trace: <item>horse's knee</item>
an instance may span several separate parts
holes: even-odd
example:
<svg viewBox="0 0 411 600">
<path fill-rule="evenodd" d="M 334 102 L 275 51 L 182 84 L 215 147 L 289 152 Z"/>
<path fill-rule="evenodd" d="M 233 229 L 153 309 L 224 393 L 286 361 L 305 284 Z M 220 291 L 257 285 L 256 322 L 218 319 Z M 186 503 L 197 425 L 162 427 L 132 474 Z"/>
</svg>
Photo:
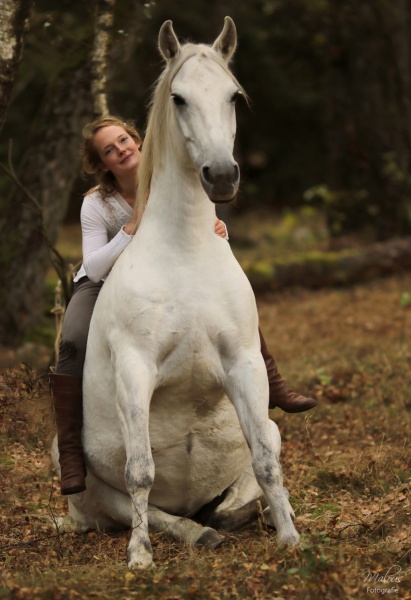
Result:
<svg viewBox="0 0 411 600">
<path fill-rule="evenodd" d="M 135 491 L 144 491 L 148 492 L 150 491 L 154 481 L 154 462 L 147 457 L 139 460 L 138 458 L 132 456 L 127 459 L 125 473 L 125 482 L 128 490 L 131 494 Z"/>
<path fill-rule="evenodd" d="M 271 451 L 264 447 L 252 461 L 252 467 L 258 483 L 264 490 L 266 486 L 279 486 L 282 482 L 282 472 L 280 463 L 274 449 Z"/>
</svg>

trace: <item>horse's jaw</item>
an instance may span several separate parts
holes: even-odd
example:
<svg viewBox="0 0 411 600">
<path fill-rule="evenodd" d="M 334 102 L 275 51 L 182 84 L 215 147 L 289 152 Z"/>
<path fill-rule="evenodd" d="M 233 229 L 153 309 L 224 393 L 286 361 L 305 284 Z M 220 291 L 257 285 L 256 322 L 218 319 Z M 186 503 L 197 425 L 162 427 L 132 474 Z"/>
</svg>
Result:
<svg viewBox="0 0 411 600">
<path fill-rule="evenodd" d="M 213 203 L 217 205 L 230 203 L 234 201 L 236 197 L 238 191 L 239 183 L 233 183 L 222 180 L 215 183 L 216 184 L 211 185 L 200 175 L 200 180 L 203 188 L 209 198 Z"/>
<path fill-rule="evenodd" d="M 229 196 L 224 197 L 220 196 L 213 198 L 209 196 L 210 200 L 216 205 L 223 205 L 233 203 L 236 198 L 236 194 L 238 193 L 236 191 L 233 196 L 227 197 Z"/>
</svg>

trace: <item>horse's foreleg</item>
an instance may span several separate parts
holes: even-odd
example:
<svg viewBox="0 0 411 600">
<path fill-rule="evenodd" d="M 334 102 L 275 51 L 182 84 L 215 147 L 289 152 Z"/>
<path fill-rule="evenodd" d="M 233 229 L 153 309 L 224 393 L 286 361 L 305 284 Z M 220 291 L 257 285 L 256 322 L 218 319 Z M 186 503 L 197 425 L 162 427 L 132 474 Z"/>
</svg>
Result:
<svg viewBox="0 0 411 600">
<path fill-rule="evenodd" d="M 252 455 L 252 465 L 257 480 L 265 495 L 277 533 L 279 546 L 296 545 L 299 540 L 299 536 L 294 527 L 292 519 L 292 510 L 283 488 L 282 474 L 279 459 L 279 436 L 275 435 L 268 416 L 268 383 L 266 371 L 263 360 L 259 353 L 254 356 L 245 356 L 232 365 L 227 374 L 225 388 L 228 396 L 235 406 L 242 430 L 250 447 Z"/>
<path fill-rule="evenodd" d="M 151 452 L 149 436 L 149 407 L 155 383 L 155 369 L 149 369 L 143 360 L 132 349 L 127 349 L 127 353 L 123 353 L 120 358 L 117 354 L 115 367 L 116 379 L 117 405 L 123 433 L 126 453 L 125 482 L 132 504 L 132 532 L 128 548 L 128 567 L 142 569 L 153 566 L 151 546 L 148 533 L 148 498 L 154 479 L 154 464 Z"/>
</svg>

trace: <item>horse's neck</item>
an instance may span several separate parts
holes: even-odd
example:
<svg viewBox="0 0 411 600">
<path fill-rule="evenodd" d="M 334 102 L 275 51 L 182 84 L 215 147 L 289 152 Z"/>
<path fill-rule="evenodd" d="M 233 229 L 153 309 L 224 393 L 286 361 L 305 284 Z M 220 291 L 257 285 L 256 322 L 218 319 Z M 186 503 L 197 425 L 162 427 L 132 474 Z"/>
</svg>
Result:
<svg viewBox="0 0 411 600">
<path fill-rule="evenodd" d="M 184 238 L 184 233 L 189 232 L 191 239 L 200 238 L 209 233 L 210 224 L 214 225 L 215 215 L 215 208 L 205 193 L 195 171 L 190 171 L 180 168 L 175 164 L 170 164 L 161 169 L 157 169 L 153 174 L 151 189 L 144 219 L 150 226 L 155 227 L 162 236 L 166 230 L 169 237 L 175 235 L 179 238 Z"/>
</svg>

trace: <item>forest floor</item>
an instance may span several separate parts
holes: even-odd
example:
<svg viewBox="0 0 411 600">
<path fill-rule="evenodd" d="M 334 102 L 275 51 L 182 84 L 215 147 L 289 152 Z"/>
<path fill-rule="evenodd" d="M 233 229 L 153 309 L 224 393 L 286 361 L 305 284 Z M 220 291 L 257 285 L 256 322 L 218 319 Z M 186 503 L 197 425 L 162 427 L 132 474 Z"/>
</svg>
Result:
<svg viewBox="0 0 411 600">
<path fill-rule="evenodd" d="M 317 398 L 318 406 L 307 414 L 289 415 L 276 409 L 269 414 L 277 422 L 283 439 L 282 462 L 285 485 L 289 489 L 302 542 L 298 549 L 278 550 L 275 533 L 258 521 L 236 533 L 227 533 L 223 544 L 214 551 L 182 545 L 161 534 L 151 535 L 156 569 L 145 573 L 127 571 L 126 553 L 129 531 L 113 534 L 94 531 L 82 534 L 56 533 L 51 523 L 66 511 L 66 501 L 59 495 L 57 479 L 52 469 L 49 450 L 53 434 L 52 410 L 44 375 L 24 363 L 4 370 L 0 379 L 0 493 L 3 501 L 0 517 L 0 598 L 69 600 L 80 598 L 166 600 L 193 599 L 219 600 L 245 598 L 260 600 L 369 599 L 381 595 L 403 600 L 411 599 L 411 506 L 409 488 L 411 469 L 411 306 L 402 300 L 411 290 L 411 272 L 346 288 L 310 291 L 297 289 L 257 298 L 262 330 L 284 376 L 298 391 Z"/>
</svg>

